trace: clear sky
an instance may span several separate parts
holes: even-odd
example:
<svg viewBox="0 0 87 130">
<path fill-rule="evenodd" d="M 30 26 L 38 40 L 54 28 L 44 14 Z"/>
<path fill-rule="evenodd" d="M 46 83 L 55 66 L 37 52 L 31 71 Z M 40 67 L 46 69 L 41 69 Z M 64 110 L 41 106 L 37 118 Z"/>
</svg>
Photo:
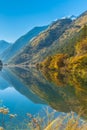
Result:
<svg viewBox="0 0 87 130">
<path fill-rule="evenodd" d="M 54 20 L 65 16 L 74 15 L 78 16 L 78 15 L 87 10 L 87 0 L 0 0 L 0 40 L 6 40 L 12 42 L 13 42 L 22 35 L 29 31 L 29 30 L 35 26 L 37 26 L 46 25 L 50 23 Z"/>
</svg>

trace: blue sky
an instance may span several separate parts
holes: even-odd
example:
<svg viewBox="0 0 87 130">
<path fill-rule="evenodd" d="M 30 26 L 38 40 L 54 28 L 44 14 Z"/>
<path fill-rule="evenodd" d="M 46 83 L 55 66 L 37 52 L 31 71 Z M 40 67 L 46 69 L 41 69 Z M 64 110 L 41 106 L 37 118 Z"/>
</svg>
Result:
<svg viewBox="0 0 87 130">
<path fill-rule="evenodd" d="M 22 35 L 29 31 L 29 30 L 35 26 L 39 26 L 46 25 L 50 23 L 54 20 L 65 16 L 74 15 L 78 16 L 78 15 L 87 10 L 87 0 L 0 0 L 0 40 L 6 40 L 12 42 L 13 42 Z"/>
</svg>

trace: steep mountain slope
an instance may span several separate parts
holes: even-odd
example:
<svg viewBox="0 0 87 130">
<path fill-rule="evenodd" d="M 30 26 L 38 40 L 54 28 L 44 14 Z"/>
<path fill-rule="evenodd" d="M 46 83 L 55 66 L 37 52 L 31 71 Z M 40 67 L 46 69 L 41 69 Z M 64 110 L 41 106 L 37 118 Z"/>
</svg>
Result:
<svg viewBox="0 0 87 130">
<path fill-rule="evenodd" d="M 13 61 L 15 61 L 15 63 L 27 62 L 26 63 L 26 65 L 28 60 L 28 64 L 30 62 L 34 63 L 38 61 L 43 60 L 43 57 L 48 54 L 47 53 L 48 48 L 49 48 L 53 49 L 51 47 L 54 41 L 56 41 L 65 31 L 71 23 L 73 21 L 70 19 L 61 19 L 59 20 L 55 21 L 57 22 L 53 22 L 47 30 L 43 32 L 28 44 L 21 52 L 22 53 L 18 53 L 20 54 L 16 56 Z"/>
<path fill-rule="evenodd" d="M 0 43 L 0 54 L 4 51 L 9 47 L 10 47 L 11 44 L 3 40 L 1 40 Z"/>
<path fill-rule="evenodd" d="M 54 43 L 52 47 L 54 49 L 52 51 L 50 50 L 53 54 L 54 50 L 56 52 L 54 53 L 59 52 L 64 52 L 65 53 L 70 52 L 70 55 L 73 55 L 73 50 L 70 50 L 73 48 L 74 50 L 74 45 L 72 44 L 76 44 L 74 43 L 78 40 L 77 37 L 79 38 L 79 35 L 80 31 L 83 27 L 83 26 L 87 24 L 87 11 L 84 12 L 84 13 L 80 15 L 77 19 L 72 22 L 72 23 L 68 28 L 62 36 L 61 34 L 61 37 Z M 58 45 L 59 43 L 59 47 Z"/>
<path fill-rule="evenodd" d="M 74 54 L 73 56 L 69 56 L 67 52 L 66 54 L 60 53 L 59 55 L 59 53 L 55 55 L 48 57 L 42 62 L 39 64 L 37 64 L 37 68 L 39 68 L 44 71 L 41 72 L 45 72 L 45 74 L 50 71 L 54 71 L 55 73 L 55 71 L 59 74 L 57 75 L 62 75 L 62 81 L 64 76 L 65 78 L 67 74 L 68 75 L 70 75 L 67 77 L 76 77 L 84 82 L 85 80 L 86 82 L 87 76 L 87 27 L 86 24 L 80 32 L 81 34 L 79 38 L 79 41 L 74 44 L 75 51 L 74 49 Z M 51 77 L 50 75 L 49 77 Z M 55 75 L 56 77 L 56 74 Z"/>
<path fill-rule="evenodd" d="M 37 36 L 38 34 L 46 29 L 47 29 L 48 26 L 43 26 L 41 27 L 36 27 L 29 31 L 28 33 L 21 37 L 12 45 L 5 51 L 2 53 L 1 57 L 4 62 L 6 62 L 10 59 L 18 52 L 20 52 L 18 51 L 28 43 L 26 42 L 28 42 Z"/>
<path fill-rule="evenodd" d="M 38 62 L 42 61 L 48 56 L 53 55 L 57 53 L 63 52 L 64 53 L 69 52 L 70 54 L 68 55 L 73 55 L 74 49 L 74 45 L 76 40 L 77 42 L 77 36 L 79 35 L 80 31 L 83 27 L 86 23 L 87 25 L 87 11 L 85 12 L 76 19 L 77 20 L 72 21 L 69 19 L 62 19 L 55 22 L 44 32 L 42 33 L 33 40 L 32 40 L 30 44 L 26 45 L 28 46 L 26 47 L 22 50 L 20 51 L 22 52 L 18 54 L 20 55 L 18 55 L 13 59 L 14 63 L 18 64 L 23 63 L 23 64 L 27 64 L 31 63 L 32 64 L 36 64 Z M 74 36 L 74 40 L 73 38 Z M 71 52 L 70 50 L 71 48 Z"/>
<path fill-rule="evenodd" d="M 50 69 L 52 69 L 52 67 L 56 69 L 58 69 L 58 66 L 61 67 L 64 65 L 65 60 L 69 58 L 69 59 L 72 58 L 74 58 L 76 56 L 77 57 L 81 56 L 85 54 L 87 54 L 87 27 L 85 24 L 84 26 L 80 31 L 78 34 L 80 35 L 76 35 L 76 36 L 72 38 L 74 39 L 73 42 L 70 42 L 70 40 L 69 40 L 69 44 L 72 43 L 72 47 L 74 48 L 72 48 L 68 45 L 67 47 L 69 51 L 70 49 L 70 52 L 66 50 L 66 51 L 65 55 L 63 50 L 61 53 L 58 53 L 52 56 L 47 57 L 42 63 L 44 66 L 44 63 L 46 67 Z M 73 55 L 70 57 L 70 53 L 73 49 Z M 74 38 L 78 37 L 77 38 L 77 39 Z"/>
</svg>

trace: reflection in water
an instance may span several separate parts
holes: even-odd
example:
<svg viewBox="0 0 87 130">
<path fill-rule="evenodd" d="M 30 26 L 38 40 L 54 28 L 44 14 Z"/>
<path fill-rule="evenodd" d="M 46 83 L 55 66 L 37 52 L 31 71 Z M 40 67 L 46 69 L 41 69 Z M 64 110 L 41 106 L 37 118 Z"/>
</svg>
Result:
<svg viewBox="0 0 87 130">
<path fill-rule="evenodd" d="M 72 111 L 78 113 L 82 108 L 84 112 L 83 115 L 84 118 L 87 118 L 87 78 L 84 77 L 84 79 L 79 76 L 75 75 L 62 75 L 58 74 L 58 72 L 51 71 L 47 73 L 46 71 L 41 72 L 35 69 L 23 68 L 19 68 L 15 67 L 17 68 L 4 68 L 0 73 L 0 99 L 2 99 L 4 104 L 9 108 L 10 108 L 11 113 L 16 114 L 20 115 L 19 116 L 17 119 L 17 123 L 19 122 L 20 125 L 22 119 L 26 117 L 26 113 L 29 112 L 33 114 L 35 114 L 39 112 L 40 110 L 41 109 L 46 106 L 49 106 L 59 112 L 66 112 L 64 113 L 70 112 Z M 14 121 L 13 123 L 15 124 L 16 122 Z M 4 86 L 3 84 L 4 82 Z"/>
<path fill-rule="evenodd" d="M 79 74 L 78 76 L 76 73 L 72 74 L 72 73 L 61 74 L 55 71 L 50 71 L 47 73 L 46 71 L 42 71 L 43 74 L 48 81 L 54 84 L 59 88 L 60 88 L 62 92 L 65 95 L 61 97 L 64 97 L 65 96 L 66 101 L 66 105 L 68 102 L 68 105 L 70 105 L 72 111 L 74 111 L 78 113 L 82 107 L 83 111 L 83 114 L 86 119 L 87 117 L 87 75 L 83 76 Z"/>
<path fill-rule="evenodd" d="M 3 90 L 9 87 L 9 83 L 3 78 L 0 76 L 0 90 Z"/>
<path fill-rule="evenodd" d="M 3 64 L 1 60 L 0 61 L 0 72 L 2 70 Z"/>
<path fill-rule="evenodd" d="M 35 94 L 42 99 L 50 106 L 58 111 L 63 112 L 68 112 L 73 111 L 77 113 L 78 113 L 82 108 L 84 112 L 83 115 L 86 119 L 87 117 L 87 79 L 81 79 L 81 77 L 76 75 L 71 75 L 63 76 L 65 75 L 60 75 L 56 72 L 51 72 L 51 71 L 48 73 L 43 72 L 43 74 L 40 72 L 34 69 L 28 70 L 30 69 L 15 68 L 11 70 L 15 73 L 17 73 L 16 74 L 22 82 L 22 83 L 26 85 L 28 89 L 32 91 Z"/>
<path fill-rule="evenodd" d="M 24 124 L 25 118 L 27 121 L 27 117 L 26 113 L 28 113 L 28 112 L 32 114 L 33 115 L 35 115 L 40 112 L 40 110 L 44 107 L 46 107 L 46 105 L 45 105 L 43 100 L 41 99 L 26 87 L 18 78 L 13 72 L 8 69 L 3 69 L 0 73 L 0 102 L 0 107 L 1 107 L 5 106 L 4 107 L 9 109 L 9 113 L 4 119 L 5 121 L 5 125 L 8 126 L 8 129 L 7 128 L 6 126 L 6 130 L 13 130 L 12 129 L 12 125 L 13 127 L 19 125 L 21 130 L 22 124 L 21 126 L 22 121 Z M 10 120 L 9 114 L 14 114 L 13 115 L 17 114 L 17 117 L 14 119 Z M 2 122 L 2 115 L 0 112 L 0 127 L 3 123 Z M 4 124 L 3 126 L 5 127 Z"/>
<path fill-rule="evenodd" d="M 43 100 L 41 100 L 38 96 L 37 98 L 37 94 L 36 96 L 28 87 L 27 89 L 27 86 L 22 82 L 21 81 L 15 74 L 16 73 L 14 73 L 9 69 L 3 69 L 2 73 L 1 71 L 1 76 L 6 80 L 9 82 L 10 86 L 12 86 L 19 92 L 24 95 L 29 99 L 36 103 L 44 103 Z"/>
</svg>

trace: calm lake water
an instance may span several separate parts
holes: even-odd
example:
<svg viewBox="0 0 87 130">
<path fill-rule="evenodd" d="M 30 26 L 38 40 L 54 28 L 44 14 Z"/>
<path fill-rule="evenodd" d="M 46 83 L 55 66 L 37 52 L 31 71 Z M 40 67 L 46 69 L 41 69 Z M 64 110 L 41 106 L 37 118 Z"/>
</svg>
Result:
<svg viewBox="0 0 87 130">
<path fill-rule="evenodd" d="M 15 130 L 15 129 L 11 127 L 19 126 L 20 130 L 25 130 L 25 127 L 23 127 L 23 123 L 24 123 L 28 120 L 27 113 L 29 113 L 33 115 L 34 116 L 38 114 L 39 113 L 41 117 L 43 117 L 45 113 L 43 109 L 48 107 L 49 111 L 53 111 L 53 110 L 57 111 L 57 114 L 67 113 L 72 111 L 78 114 L 81 108 L 85 111 L 83 115 L 82 116 L 85 120 L 87 117 L 87 81 L 80 80 L 76 77 L 72 78 L 69 77 L 66 81 L 66 77 L 62 76 L 59 77 L 57 72 L 52 72 L 45 74 L 45 72 L 43 73 L 35 69 L 30 69 L 26 67 L 27 68 L 3 68 L 0 72 L 0 105 L 1 107 L 5 107 L 9 109 L 9 113 L 8 115 L 5 115 L 4 120 L 4 124 L 2 120 L 3 118 L 1 113 L 0 116 L 0 126 L 3 126 L 3 124 L 5 128 L 11 130 Z M 9 114 L 14 114 L 16 114 L 16 117 L 12 119 L 10 119 Z"/>
</svg>

